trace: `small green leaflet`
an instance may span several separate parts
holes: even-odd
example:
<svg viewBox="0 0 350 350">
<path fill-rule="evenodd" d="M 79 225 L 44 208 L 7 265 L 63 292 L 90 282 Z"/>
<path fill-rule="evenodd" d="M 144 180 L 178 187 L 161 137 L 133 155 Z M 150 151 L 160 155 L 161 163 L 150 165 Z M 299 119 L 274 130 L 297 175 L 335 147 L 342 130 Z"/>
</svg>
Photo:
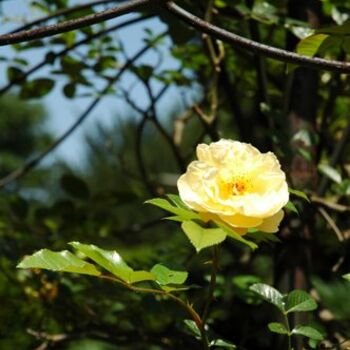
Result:
<svg viewBox="0 0 350 350">
<path fill-rule="evenodd" d="M 279 334 L 289 334 L 288 331 L 282 323 L 274 322 L 268 324 L 268 327 L 271 332 Z"/>
<path fill-rule="evenodd" d="M 99 276 L 101 273 L 97 270 L 95 266 L 77 257 L 67 250 L 59 252 L 54 252 L 47 249 L 43 249 L 30 256 L 25 257 L 17 266 L 19 268 L 35 268 L 61 272 L 66 272 Z"/>
<path fill-rule="evenodd" d="M 175 284 L 179 285 L 183 284 L 186 280 L 189 274 L 185 271 L 178 271 L 172 270 L 165 266 L 161 264 L 157 264 L 151 269 L 151 273 L 155 276 L 157 282 L 161 285 Z"/>
<path fill-rule="evenodd" d="M 69 243 L 78 251 L 82 253 L 99 265 L 117 277 L 129 283 L 134 283 L 144 281 L 150 281 L 155 279 L 153 274 L 147 271 L 135 271 L 129 266 L 125 263 L 121 257 L 116 251 L 112 251 L 104 250 L 94 245 L 89 245 L 76 242 Z"/>
<path fill-rule="evenodd" d="M 342 277 L 348 281 L 350 282 L 350 273 L 343 275 Z"/>
<path fill-rule="evenodd" d="M 201 334 L 199 329 L 196 324 L 193 320 L 185 319 L 184 322 L 185 326 L 189 332 L 197 338 L 199 339 L 201 338 Z"/>
<path fill-rule="evenodd" d="M 342 178 L 340 173 L 334 168 L 326 164 L 319 164 L 318 167 L 319 171 L 338 184 L 339 184 L 342 182 Z"/>
<path fill-rule="evenodd" d="M 190 221 L 184 221 L 181 226 L 183 230 L 196 250 L 198 252 L 203 249 L 223 242 L 226 238 L 226 233 L 220 228 L 204 228 L 194 222 Z"/>
<path fill-rule="evenodd" d="M 301 198 L 310 203 L 310 199 L 308 197 L 304 192 L 290 188 L 288 189 L 290 193 L 300 198 Z"/>
<path fill-rule="evenodd" d="M 254 250 L 259 247 L 253 242 L 248 240 L 247 240 L 241 236 L 241 235 L 236 232 L 235 232 L 233 228 L 232 229 L 225 225 L 219 222 L 215 221 L 215 222 L 227 235 L 235 240 L 240 242 L 244 244 L 249 246 L 252 250 Z"/>
<path fill-rule="evenodd" d="M 289 293 L 287 297 L 286 310 L 287 313 L 294 312 L 302 312 L 315 310 L 317 307 L 317 303 L 311 297 L 308 293 L 302 290 L 293 290 L 293 291 Z"/>
<path fill-rule="evenodd" d="M 324 34 L 315 34 L 310 36 L 309 36 L 299 42 L 297 46 L 296 50 L 298 54 L 310 57 L 313 57 L 318 51 L 322 44 L 328 37 L 328 35 Z"/>
<path fill-rule="evenodd" d="M 293 202 L 289 201 L 285 206 L 285 208 L 299 215 L 299 214 L 298 210 Z"/>
<path fill-rule="evenodd" d="M 298 325 L 292 330 L 292 334 L 305 336 L 306 337 L 311 339 L 320 341 L 324 339 L 323 335 L 317 330 L 315 328 L 308 326 Z"/>
<path fill-rule="evenodd" d="M 174 214 L 179 217 L 184 221 L 185 220 L 191 220 L 200 219 L 199 215 L 191 210 L 176 206 L 172 205 L 168 200 L 161 198 L 153 198 L 155 199 L 148 200 L 144 203 L 151 204 L 167 211 Z"/>
<path fill-rule="evenodd" d="M 280 310 L 284 313 L 285 312 L 283 296 L 279 291 L 272 287 L 268 285 L 260 283 L 257 283 L 250 286 L 250 289 L 258 294 L 265 300 L 270 303 L 274 305 Z"/>
<path fill-rule="evenodd" d="M 209 347 L 214 347 L 215 349 L 219 348 L 228 349 L 237 349 L 237 347 L 233 344 L 228 342 L 221 339 L 217 339 L 210 342 Z"/>
</svg>

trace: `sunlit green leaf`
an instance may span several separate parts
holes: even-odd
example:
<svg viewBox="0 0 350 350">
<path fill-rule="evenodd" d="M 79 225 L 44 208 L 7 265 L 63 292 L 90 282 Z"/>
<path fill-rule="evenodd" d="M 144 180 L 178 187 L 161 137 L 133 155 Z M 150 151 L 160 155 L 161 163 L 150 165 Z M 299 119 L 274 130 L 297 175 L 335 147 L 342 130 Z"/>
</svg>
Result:
<svg viewBox="0 0 350 350">
<path fill-rule="evenodd" d="M 178 216 L 185 220 L 199 219 L 199 218 L 198 214 L 188 209 L 181 208 L 176 206 L 173 206 L 170 202 L 165 199 L 159 198 L 156 198 L 148 200 L 144 203 L 151 204 L 165 210 Z"/>
<path fill-rule="evenodd" d="M 310 338 L 315 340 L 319 340 L 319 341 L 324 339 L 323 335 L 317 330 L 315 328 L 308 326 L 298 325 L 292 330 L 292 334 L 306 336 L 304 337 Z"/>
<path fill-rule="evenodd" d="M 268 324 L 268 327 L 271 332 L 279 334 L 289 334 L 288 330 L 285 327 L 282 323 L 274 322 Z"/>
<path fill-rule="evenodd" d="M 220 339 L 217 339 L 210 342 L 209 347 L 219 348 L 226 349 L 237 349 L 237 347 L 233 344 L 224 340 Z"/>
<path fill-rule="evenodd" d="M 299 214 L 298 210 L 293 202 L 289 201 L 286 205 L 285 208 L 297 214 Z"/>
<path fill-rule="evenodd" d="M 119 254 L 115 251 L 104 250 L 94 245 L 89 245 L 76 242 L 69 243 L 77 250 L 85 255 L 99 265 L 117 277 L 129 283 L 133 283 L 150 280 L 154 280 L 154 276 L 152 273 L 145 271 L 134 271 L 131 267 L 126 264 Z"/>
<path fill-rule="evenodd" d="M 248 246 L 252 249 L 254 250 L 254 249 L 258 248 L 257 244 L 242 237 L 243 236 L 234 231 L 234 229 L 227 226 L 219 222 L 215 222 L 226 234 L 228 236 L 234 239 L 235 240 L 240 242 Z"/>
<path fill-rule="evenodd" d="M 318 51 L 323 41 L 329 36 L 325 34 L 315 34 L 310 36 L 309 36 L 299 42 L 296 49 L 297 53 L 298 53 L 305 56 L 313 57 Z"/>
<path fill-rule="evenodd" d="M 88 263 L 74 255 L 70 252 L 66 250 L 59 252 L 54 252 L 47 249 L 43 249 L 30 256 L 25 257 L 17 266 L 19 268 L 30 268 L 45 269 L 54 271 L 75 273 L 82 274 L 92 275 L 97 276 L 101 274 L 94 265 Z"/>
<path fill-rule="evenodd" d="M 183 222 L 181 227 L 195 248 L 197 252 L 203 249 L 220 243 L 225 240 L 227 235 L 223 229 L 219 228 L 204 228 L 192 221 Z"/>
<path fill-rule="evenodd" d="M 305 200 L 310 203 L 310 199 L 308 197 L 303 191 L 297 190 L 290 188 L 289 187 L 289 192 L 294 195 Z"/>
<path fill-rule="evenodd" d="M 184 323 L 186 328 L 190 333 L 192 335 L 199 339 L 201 338 L 201 333 L 195 322 L 192 320 L 187 319 L 183 321 L 185 322 Z"/>
<path fill-rule="evenodd" d="M 165 266 L 161 264 L 157 264 L 151 269 L 151 273 L 155 276 L 156 281 L 161 285 L 176 284 L 183 284 L 186 280 L 189 274 L 185 271 L 180 271 L 172 270 Z"/>
<path fill-rule="evenodd" d="M 339 184 L 342 182 L 342 178 L 340 173 L 334 168 L 326 164 L 319 164 L 318 168 L 322 173 L 335 182 Z"/>
<path fill-rule="evenodd" d="M 274 305 L 280 310 L 283 312 L 285 311 L 283 296 L 279 291 L 272 287 L 268 285 L 260 283 L 258 283 L 251 286 L 250 289 L 258 294 L 265 300 L 270 303 Z"/>
<path fill-rule="evenodd" d="M 315 310 L 317 308 L 317 304 L 314 300 L 307 292 L 300 290 L 294 290 L 288 294 L 287 299 L 286 311 L 289 313 L 292 312 L 302 312 Z"/>
<path fill-rule="evenodd" d="M 350 282 L 350 273 L 343 275 L 343 278 Z"/>
</svg>

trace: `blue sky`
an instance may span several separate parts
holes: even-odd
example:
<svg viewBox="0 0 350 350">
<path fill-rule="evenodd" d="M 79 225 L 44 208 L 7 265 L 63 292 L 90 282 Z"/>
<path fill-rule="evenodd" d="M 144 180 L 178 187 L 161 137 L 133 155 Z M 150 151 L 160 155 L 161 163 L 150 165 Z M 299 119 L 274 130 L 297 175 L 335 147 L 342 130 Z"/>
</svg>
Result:
<svg viewBox="0 0 350 350">
<path fill-rule="evenodd" d="M 97 122 L 107 126 L 112 124 L 116 116 L 127 115 L 128 106 L 121 100 L 113 96 L 106 96 L 84 124 L 51 155 L 49 161 L 63 158 L 78 167 L 84 163 L 84 135 L 93 129 Z M 69 127 L 90 102 L 91 98 L 80 98 L 71 100 L 66 98 L 61 91 L 64 81 L 63 79 L 48 96 L 41 100 L 45 105 L 48 116 L 47 128 L 57 137 Z M 159 33 L 166 29 L 163 23 L 155 18 L 142 23 L 127 27 L 118 31 L 117 36 L 122 41 L 129 56 L 131 56 L 143 46 L 144 28 L 151 28 L 154 33 Z M 2 18 L 8 16 L 10 20 L 1 24 L 1 33 L 5 33 L 19 26 L 24 18 L 28 20 L 40 17 L 43 14 L 28 7 L 28 2 L 24 0 L 8 0 L 2 3 Z M 181 103 L 181 97 L 178 90 L 174 88 L 169 90 L 159 104 L 159 111 Z M 148 105 L 147 95 L 140 85 L 134 87 L 131 94 L 132 98 L 143 108 Z M 178 62 L 170 56 L 168 49 L 171 44 L 169 39 L 164 45 L 164 59 L 162 65 L 163 69 L 173 69 L 178 67 Z M 25 53 L 25 57 L 33 64 L 42 60 L 45 54 L 45 50 L 32 50 Z M 119 84 L 128 90 L 133 84 L 135 78 L 130 74 L 126 74 Z M 137 62 L 144 64 L 152 64 L 155 60 L 155 54 L 149 53 Z M 15 53 L 10 47 L 0 47 L 0 56 L 14 57 Z M 0 64 L 0 85 L 6 84 L 5 64 Z M 108 22 L 108 26 L 116 23 L 135 16 L 133 13 Z M 37 73 L 32 77 L 44 77 L 49 72 L 47 68 Z"/>
</svg>

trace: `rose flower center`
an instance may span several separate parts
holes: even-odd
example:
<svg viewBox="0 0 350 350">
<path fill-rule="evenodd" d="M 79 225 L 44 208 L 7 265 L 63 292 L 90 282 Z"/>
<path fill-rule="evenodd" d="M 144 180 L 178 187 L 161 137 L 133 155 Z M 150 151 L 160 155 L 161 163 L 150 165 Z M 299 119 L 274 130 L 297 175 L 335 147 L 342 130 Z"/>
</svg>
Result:
<svg viewBox="0 0 350 350">
<path fill-rule="evenodd" d="M 243 195 L 248 192 L 251 188 L 252 187 L 250 182 L 248 179 L 241 177 L 233 177 L 228 181 L 222 180 L 219 182 L 219 186 L 222 197 L 226 199 L 232 196 L 238 196 Z"/>
</svg>

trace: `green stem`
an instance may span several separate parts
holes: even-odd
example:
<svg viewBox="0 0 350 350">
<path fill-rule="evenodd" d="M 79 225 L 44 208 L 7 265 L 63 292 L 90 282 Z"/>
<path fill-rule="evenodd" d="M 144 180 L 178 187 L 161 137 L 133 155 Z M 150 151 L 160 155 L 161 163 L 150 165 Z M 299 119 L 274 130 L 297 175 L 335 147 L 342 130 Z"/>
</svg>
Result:
<svg viewBox="0 0 350 350">
<path fill-rule="evenodd" d="M 292 349 L 291 340 L 291 334 L 290 325 L 288 317 L 289 316 L 285 313 L 283 313 L 284 317 L 285 325 L 288 332 L 288 350 L 294 350 Z"/>
<path fill-rule="evenodd" d="M 203 346 L 203 350 L 209 350 L 209 344 L 208 339 L 205 328 L 205 324 L 199 315 L 191 305 L 175 295 L 165 291 L 157 289 L 137 287 L 122 280 L 118 278 L 112 276 L 104 275 L 97 276 L 102 279 L 106 279 L 111 281 L 116 282 L 133 291 L 143 293 L 147 293 L 161 295 L 169 298 L 173 300 L 183 308 L 190 316 L 195 323 L 199 330 L 201 334 L 201 339 Z"/>
<path fill-rule="evenodd" d="M 205 323 L 209 313 L 210 309 L 210 307 L 214 298 L 214 294 L 216 285 L 218 266 L 219 254 L 219 249 L 217 245 L 216 244 L 213 248 L 212 269 L 209 288 L 208 294 L 204 308 L 202 315 L 202 319 L 203 323 Z"/>
</svg>

